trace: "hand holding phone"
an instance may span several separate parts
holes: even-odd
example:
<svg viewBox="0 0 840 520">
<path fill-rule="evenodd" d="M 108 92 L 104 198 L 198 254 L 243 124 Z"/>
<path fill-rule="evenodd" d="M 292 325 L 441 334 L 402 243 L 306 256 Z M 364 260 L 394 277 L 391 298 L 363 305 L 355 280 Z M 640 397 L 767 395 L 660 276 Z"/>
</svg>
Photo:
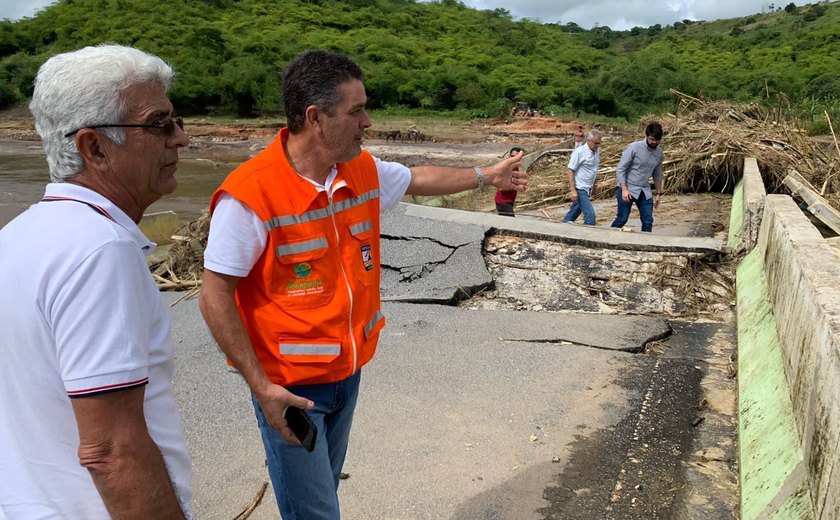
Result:
<svg viewBox="0 0 840 520">
<path fill-rule="evenodd" d="M 304 410 L 290 405 L 286 410 L 285 414 L 285 418 L 289 427 L 297 438 L 308 452 L 314 451 L 317 435 L 317 429 L 315 425 Z"/>
</svg>

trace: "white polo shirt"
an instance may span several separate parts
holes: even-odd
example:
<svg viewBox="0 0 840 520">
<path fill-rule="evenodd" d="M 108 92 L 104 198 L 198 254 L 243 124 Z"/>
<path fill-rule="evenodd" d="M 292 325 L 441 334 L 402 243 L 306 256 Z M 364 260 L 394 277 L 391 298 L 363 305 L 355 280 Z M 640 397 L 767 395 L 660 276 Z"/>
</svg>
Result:
<svg viewBox="0 0 840 520">
<path fill-rule="evenodd" d="M 592 151 L 587 143 L 586 145 L 575 148 L 570 157 L 570 160 L 567 167 L 574 172 L 575 187 L 590 192 L 595 180 L 600 161 L 600 150 Z"/>
<path fill-rule="evenodd" d="M 252 210 L 229 194 L 225 193 L 220 196 L 212 216 L 207 246 L 204 252 L 204 267 L 212 271 L 231 276 L 246 277 L 262 254 L 267 244 L 268 234 L 264 224 Z M 380 210 L 385 211 L 394 208 L 405 194 L 411 180 L 411 173 L 409 168 L 399 163 L 383 161 L 373 156 L 377 170 L 380 186 Z M 334 166 L 323 186 L 307 178 L 319 191 L 326 191 L 332 184 L 337 174 L 337 170 Z"/>
<path fill-rule="evenodd" d="M 79 435 L 70 399 L 145 385 L 145 415 L 149 432 L 162 454 L 181 505 L 189 513 L 191 468 L 182 425 L 173 390 L 174 347 L 170 332 L 170 317 L 146 265 L 144 254 L 155 248 L 126 214 L 98 193 L 76 185 L 63 183 L 47 185 L 44 201 L 34 205 L 0 230 L 0 409 L 0 518 L 28 519 L 41 518 L 103 519 L 110 518 L 87 470 L 81 466 L 78 457 Z"/>
</svg>

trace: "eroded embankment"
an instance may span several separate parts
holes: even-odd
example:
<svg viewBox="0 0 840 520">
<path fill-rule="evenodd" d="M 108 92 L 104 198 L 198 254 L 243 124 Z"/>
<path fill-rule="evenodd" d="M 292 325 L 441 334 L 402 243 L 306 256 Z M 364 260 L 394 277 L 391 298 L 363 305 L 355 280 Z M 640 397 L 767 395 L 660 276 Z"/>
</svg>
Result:
<svg viewBox="0 0 840 520">
<path fill-rule="evenodd" d="M 477 295 L 467 305 L 478 308 L 504 308 L 555 311 L 574 311 L 663 315 L 670 317 L 686 317 L 709 316 L 729 310 L 733 302 L 733 265 L 703 253 L 627 250 L 592 247 L 503 235 L 489 236 L 485 243 L 485 258 L 496 288 Z"/>
</svg>

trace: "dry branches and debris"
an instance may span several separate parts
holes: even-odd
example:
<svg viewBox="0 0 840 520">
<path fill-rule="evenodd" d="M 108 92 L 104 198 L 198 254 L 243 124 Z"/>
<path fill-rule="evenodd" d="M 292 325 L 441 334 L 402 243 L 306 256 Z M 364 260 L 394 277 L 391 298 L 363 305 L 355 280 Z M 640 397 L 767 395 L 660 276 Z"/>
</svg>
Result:
<svg viewBox="0 0 840 520">
<path fill-rule="evenodd" d="M 663 168 L 665 193 L 730 192 L 741 177 L 744 157 L 756 157 L 769 193 L 786 191 L 781 183 L 792 166 L 815 186 L 834 208 L 840 209 L 840 148 L 835 155 L 833 148 L 823 149 L 799 127 L 795 119 L 784 117 L 786 98 L 779 98 L 779 108 L 769 111 L 755 104 L 739 105 L 727 102 L 698 99 L 673 90 L 679 105 L 677 113 L 658 118 L 651 116 L 642 119 L 639 129 L 634 135 L 611 135 L 602 143 L 599 176 L 595 189 L 596 197 L 605 198 L 613 196 L 615 188 L 615 173 L 622 151 L 630 142 L 642 138 L 644 126 L 655 118 L 661 122 L 666 133 L 662 145 L 667 156 Z M 567 202 L 568 190 L 566 178 L 567 156 L 548 155 L 531 165 L 531 189 L 522 195 L 518 204 L 521 209 L 536 208 Z"/>
<path fill-rule="evenodd" d="M 173 242 L 169 248 L 169 255 L 162 261 L 149 267 L 160 290 L 195 290 L 200 286 L 202 276 L 204 251 L 207 244 L 210 222 L 209 212 L 205 211 L 199 218 L 180 228 L 177 234 L 172 237 Z"/>
</svg>

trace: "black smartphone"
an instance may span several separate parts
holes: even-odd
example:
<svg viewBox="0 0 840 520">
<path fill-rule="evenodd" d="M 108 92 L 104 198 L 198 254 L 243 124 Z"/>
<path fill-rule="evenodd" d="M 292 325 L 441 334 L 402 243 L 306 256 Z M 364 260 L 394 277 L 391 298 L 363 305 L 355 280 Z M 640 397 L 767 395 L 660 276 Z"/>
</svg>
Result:
<svg viewBox="0 0 840 520">
<path fill-rule="evenodd" d="M 297 438 L 308 452 L 314 451 L 317 435 L 317 429 L 315 425 L 304 410 L 296 407 L 291 406 L 286 409 L 285 418 L 290 428 Z"/>
</svg>

